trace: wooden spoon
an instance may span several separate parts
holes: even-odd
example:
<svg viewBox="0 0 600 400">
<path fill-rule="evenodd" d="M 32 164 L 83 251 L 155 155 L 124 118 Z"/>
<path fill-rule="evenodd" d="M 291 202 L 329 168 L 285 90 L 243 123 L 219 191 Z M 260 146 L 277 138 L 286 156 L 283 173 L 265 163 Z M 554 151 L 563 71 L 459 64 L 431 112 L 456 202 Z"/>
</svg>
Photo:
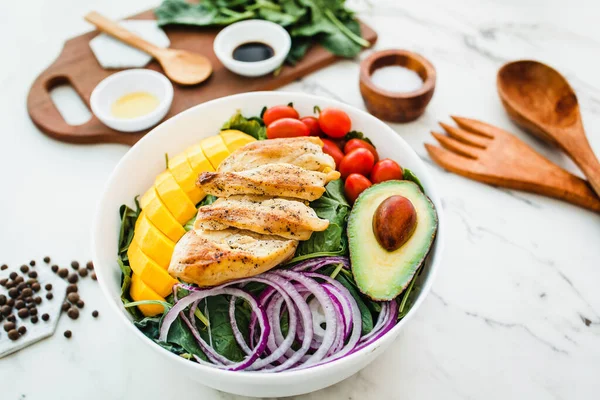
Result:
<svg viewBox="0 0 600 400">
<path fill-rule="evenodd" d="M 498 72 L 497 81 L 497 89 L 503 104 L 511 119 L 518 125 L 542 139 L 558 145 L 580 168 L 587 177 L 595 192 L 600 196 L 600 164 L 589 144 L 584 131 L 577 98 L 573 90 L 564 77 L 551 67 L 536 61 L 523 60 L 505 64 Z"/>
<path fill-rule="evenodd" d="M 85 20 L 93 24 L 100 30 L 130 45 L 151 55 L 159 62 L 167 76 L 174 82 L 183 85 L 192 85 L 200 83 L 206 80 L 212 74 L 212 66 L 209 60 L 205 56 L 187 51 L 164 48 L 157 47 L 122 27 L 113 21 L 103 16 L 96 12 L 90 12 L 85 16 Z"/>
</svg>

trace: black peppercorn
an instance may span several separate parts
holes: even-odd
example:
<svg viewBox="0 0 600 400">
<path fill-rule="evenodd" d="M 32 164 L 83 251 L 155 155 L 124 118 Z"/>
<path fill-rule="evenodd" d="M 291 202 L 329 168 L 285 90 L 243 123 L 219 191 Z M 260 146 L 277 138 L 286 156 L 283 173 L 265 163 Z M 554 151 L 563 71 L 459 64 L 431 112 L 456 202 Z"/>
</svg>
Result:
<svg viewBox="0 0 600 400">
<path fill-rule="evenodd" d="M 37 308 L 33 308 L 29 309 L 29 315 L 31 316 L 35 316 L 39 313 L 38 312 Z"/>
<path fill-rule="evenodd" d="M 32 316 L 30 319 L 31 323 L 36 324 L 38 321 L 38 317 L 36 316 Z"/>
<path fill-rule="evenodd" d="M 37 292 L 41 289 L 41 285 L 37 282 L 34 282 L 31 286 L 31 287 L 33 290 L 33 291 Z"/>
<path fill-rule="evenodd" d="M 86 264 L 86 268 L 89 270 L 93 270 L 94 268 L 93 262 L 92 261 L 88 261 Z"/>
<path fill-rule="evenodd" d="M 7 300 L 6 296 L 2 294 L 0 294 L 0 306 L 2 306 L 6 304 Z"/>
<path fill-rule="evenodd" d="M 12 307 L 8 305 L 2 305 L 4 306 L 0 307 L 0 313 L 5 316 L 9 316 L 12 310 Z"/>
<path fill-rule="evenodd" d="M 52 284 L 49 283 L 45 285 L 45 289 L 48 291 L 52 290 Z"/>
<path fill-rule="evenodd" d="M 36 305 L 37 304 L 41 304 L 42 300 L 42 298 L 38 296 L 37 296 L 33 299 Z"/>
<path fill-rule="evenodd" d="M 58 270 L 58 274 L 61 278 L 65 278 L 67 277 L 69 272 L 68 271 L 66 268 L 62 268 Z"/>
<path fill-rule="evenodd" d="M 27 308 L 23 308 L 19 310 L 17 314 L 21 319 L 27 318 L 29 316 L 29 312 Z"/>
<path fill-rule="evenodd" d="M 8 265 L 4 264 L 0 267 L 0 270 L 4 270 L 8 269 Z"/>
<path fill-rule="evenodd" d="M 35 260 L 31 260 L 29 264 L 30 266 L 34 267 L 36 264 Z"/>
<path fill-rule="evenodd" d="M 17 276 L 14 280 L 15 284 L 19 284 L 24 282 L 24 278 L 21 276 Z"/>
<path fill-rule="evenodd" d="M 72 334 L 73 333 L 69 330 L 67 330 L 64 332 L 64 336 L 67 338 L 71 338 Z"/>
<path fill-rule="evenodd" d="M 25 302 L 22 300 L 17 300 L 15 303 L 15 308 L 19 310 L 26 307 Z"/>
<path fill-rule="evenodd" d="M 17 272 L 14 272 L 14 271 L 10 273 L 9 278 L 13 280 L 15 280 L 18 276 Z"/>
<path fill-rule="evenodd" d="M 16 318 L 15 315 L 9 315 L 6 319 L 11 322 L 16 322 Z"/>
<path fill-rule="evenodd" d="M 31 271 L 28 275 L 29 278 L 36 278 L 38 277 L 38 273 L 35 271 Z"/>
<path fill-rule="evenodd" d="M 25 334 L 27 330 L 25 326 L 20 326 L 18 329 L 18 331 L 20 335 L 24 335 Z"/>
<path fill-rule="evenodd" d="M 56 265 L 52 265 L 51 268 L 51 269 L 54 273 L 58 273 L 57 272 L 59 269 L 60 268 Z"/>
<path fill-rule="evenodd" d="M 97 279 L 96 273 L 92 273 L 91 276 L 92 280 L 96 281 Z"/>
<path fill-rule="evenodd" d="M 79 299 L 81 300 L 78 300 L 76 304 L 79 309 L 80 307 L 80 309 L 84 307 L 85 304 L 83 300 Z"/>
<path fill-rule="evenodd" d="M 16 288 L 11 288 L 8 292 L 9 297 L 14 299 L 14 298 L 18 297 L 19 293 L 19 290 Z"/>
<path fill-rule="evenodd" d="M 99 314 L 100 313 L 96 310 L 95 309 L 92 313 L 92 316 L 95 318 L 97 318 Z"/>
<path fill-rule="evenodd" d="M 49 319 L 49 314 L 45 313 L 41 315 L 41 317 L 43 321 L 48 321 Z"/>
<path fill-rule="evenodd" d="M 76 270 L 79 269 L 79 265 L 80 266 L 78 262 L 76 261 L 72 261 L 71 263 L 71 267 Z"/>
<path fill-rule="evenodd" d="M 80 298 L 78 293 L 74 292 L 67 294 L 67 300 L 71 302 L 72 303 L 76 303 Z"/>
<path fill-rule="evenodd" d="M 46 294 L 46 298 L 49 300 L 52 300 L 53 298 L 53 294 L 50 292 Z"/>
<path fill-rule="evenodd" d="M 14 329 L 10 331 L 9 330 L 8 335 L 9 339 L 14 341 L 18 339 L 20 335 L 19 336 L 19 332 L 15 329 Z"/>
<path fill-rule="evenodd" d="M 68 317 L 74 320 L 78 318 L 79 317 L 79 313 L 78 309 L 74 307 L 70 307 L 70 308 L 67 313 Z"/>
<path fill-rule="evenodd" d="M 67 286 L 66 293 L 68 294 L 73 292 L 77 292 L 78 290 L 78 286 L 75 284 L 71 284 Z"/>
<path fill-rule="evenodd" d="M 70 308 L 70 304 L 68 302 L 64 302 L 61 307 L 62 311 L 66 311 Z"/>
<path fill-rule="evenodd" d="M 10 332 L 8 331 L 15 329 L 16 325 L 14 322 L 6 322 L 3 327 L 6 332 Z"/>
<path fill-rule="evenodd" d="M 46 264 L 50 263 L 51 260 L 49 256 L 45 256 L 43 259 L 43 260 Z"/>
<path fill-rule="evenodd" d="M 26 288 L 22 290 L 21 295 L 26 298 L 27 297 L 29 297 L 33 295 L 33 293 L 32 289 L 28 288 Z"/>
<path fill-rule="evenodd" d="M 77 274 L 75 273 L 73 273 L 68 276 L 68 282 L 72 283 L 73 284 L 77 282 L 78 280 L 79 279 Z"/>
<path fill-rule="evenodd" d="M 79 275 L 82 277 L 87 277 L 88 273 L 88 270 L 83 268 L 79 270 Z"/>
<path fill-rule="evenodd" d="M 7 300 L 7 304 L 9 307 L 13 307 L 15 304 L 15 300 L 11 298 Z"/>
<path fill-rule="evenodd" d="M 20 269 L 21 272 L 26 273 L 29 271 L 29 267 L 28 266 L 24 264 L 24 265 L 21 266 Z"/>
<path fill-rule="evenodd" d="M 6 278 L 2 278 L 4 279 L 0 279 L 0 285 L 2 286 L 6 286 L 6 285 L 8 281 L 8 279 Z"/>
</svg>

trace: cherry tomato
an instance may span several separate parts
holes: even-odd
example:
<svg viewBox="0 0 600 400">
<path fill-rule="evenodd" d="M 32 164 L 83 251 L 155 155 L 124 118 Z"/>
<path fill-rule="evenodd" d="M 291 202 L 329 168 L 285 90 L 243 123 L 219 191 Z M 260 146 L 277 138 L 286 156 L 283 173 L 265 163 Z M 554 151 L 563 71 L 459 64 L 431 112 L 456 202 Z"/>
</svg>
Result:
<svg viewBox="0 0 600 400">
<path fill-rule="evenodd" d="M 402 180 L 403 176 L 403 171 L 399 164 L 394 161 L 390 159 L 383 159 L 375 164 L 371 172 L 370 178 L 373 183 L 379 183 L 384 181 L 393 180 Z"/>
<path fill-rule="evenodd" d="M 340 164 L 338 169 L 344 179 L 351 174 L 356 173 L 364 176 L 368 176 L 372 169 L 374 164 L 374 156 L 369 150 L 362 148 L 358 148 L 345 155 Z"/>
<path fill-rule="evenodd" d="M 339 167 L 344 156 L 343 152 L 340 149 L 333 141 L 326 139 L 320 139 L 322 140 L 324 144 L 323 148 L 323 152 L 331 156 L 334 160 L 336 164 L 336 167 L 340 168 Z"/>
<path fill-rule="evenodd" d="M 349 116 L 342 110 L 334 108 L 326 108 L 321 111 L 318 119 L 321 130 L 330 137 L 335 138 L 340 138 L 350 131 L 351 127 L 351 121 Z"/>
<path fill-rule="evenodd" d="M 297 119 L 289 118 L 282 118 L 271 123 L 267 128 L 267 139 L 286 138 L 304 136 L 309 136 L 310 131 L 308 127 L 304 123 Z"/>
<path fill-rule="evenodd" d="M 379 159 L 378 154 L 374 146 L 363 140 L 354 138 L 350 140 L 345 144 L 344 149 L 344 153 L 347 154 L 353 150 L 359 148 L 364 148 L 370 151 L 374 156 L 375 163 L 377 163 Z"/>
<path fill-rule="evenodd" d="M 345 193 L 346 197 L 351 204 L 353 204 L 360 194 L 366 189 L 373 185 L 367 178 L 362 175 L 353 173 L 349 175 L 346 180 L 344 185 Z"/>
<path fill-rule="evenodd" d="M 323 135 L 317 118 L 311 116 L 307 116 L 300 119 L 304 124 L 306 124 L 310 131 L 310 136 L 317 136 L 322 137 Z"/>
<path fill-rule="evenodd" d="M 297 111 L 293 107 L 286 105 L 279 105 L 267 109 L 263 115 L 263 121 L 267 127 L 273 122 L 280 119 L 284 118 L 288 118 L 299 119 L 299 115 Z"/>
</svg>

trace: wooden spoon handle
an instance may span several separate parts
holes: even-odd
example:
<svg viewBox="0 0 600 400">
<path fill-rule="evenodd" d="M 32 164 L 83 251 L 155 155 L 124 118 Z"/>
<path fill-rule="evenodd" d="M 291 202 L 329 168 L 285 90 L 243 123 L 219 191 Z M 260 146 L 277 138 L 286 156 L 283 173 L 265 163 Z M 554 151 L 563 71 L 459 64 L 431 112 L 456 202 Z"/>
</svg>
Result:
<svg viewBox="0 0 600 400">
<path fill-rule="evenodd" d="M 587 178 L 591 186 L 600 197 L 600 163 L 591 148 L 587 139 L 583 133 L 579 138 L 579 140 L 571 141 L 566 141 L 561 143 L 563 148 L 567 153 L 579 167 Z"/>
<path fill-rule="evenodd" d="M 155 57 L 157 57 L 161 49 L 122 27 L 115 22 L 93 11 L 89 13 L 85 16 L 85 20 L 93 24 L 100 30 L 124 42 Z"/>
</svg>

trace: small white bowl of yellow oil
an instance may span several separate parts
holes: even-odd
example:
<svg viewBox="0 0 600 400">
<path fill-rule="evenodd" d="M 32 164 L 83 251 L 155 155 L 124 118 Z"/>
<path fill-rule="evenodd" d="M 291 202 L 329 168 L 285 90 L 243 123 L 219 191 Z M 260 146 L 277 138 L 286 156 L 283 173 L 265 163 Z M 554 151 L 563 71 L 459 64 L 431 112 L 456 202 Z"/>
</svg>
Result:
<svg viewBox="0 0 600 400">
<path fill-rule="evenodd" d="M 106 78 L 98 84 L 91 94 L 90 103 L 93 114 L 102 122 L 110 128 L 123 132 L 135 132 L 147 129 L 159 123 L 167 114 L 171 106 L 173 98 L 173 87 L 170 81 L 161 73 L 146 69 L 133 69 L 119 72 Z"/>
</svg>

